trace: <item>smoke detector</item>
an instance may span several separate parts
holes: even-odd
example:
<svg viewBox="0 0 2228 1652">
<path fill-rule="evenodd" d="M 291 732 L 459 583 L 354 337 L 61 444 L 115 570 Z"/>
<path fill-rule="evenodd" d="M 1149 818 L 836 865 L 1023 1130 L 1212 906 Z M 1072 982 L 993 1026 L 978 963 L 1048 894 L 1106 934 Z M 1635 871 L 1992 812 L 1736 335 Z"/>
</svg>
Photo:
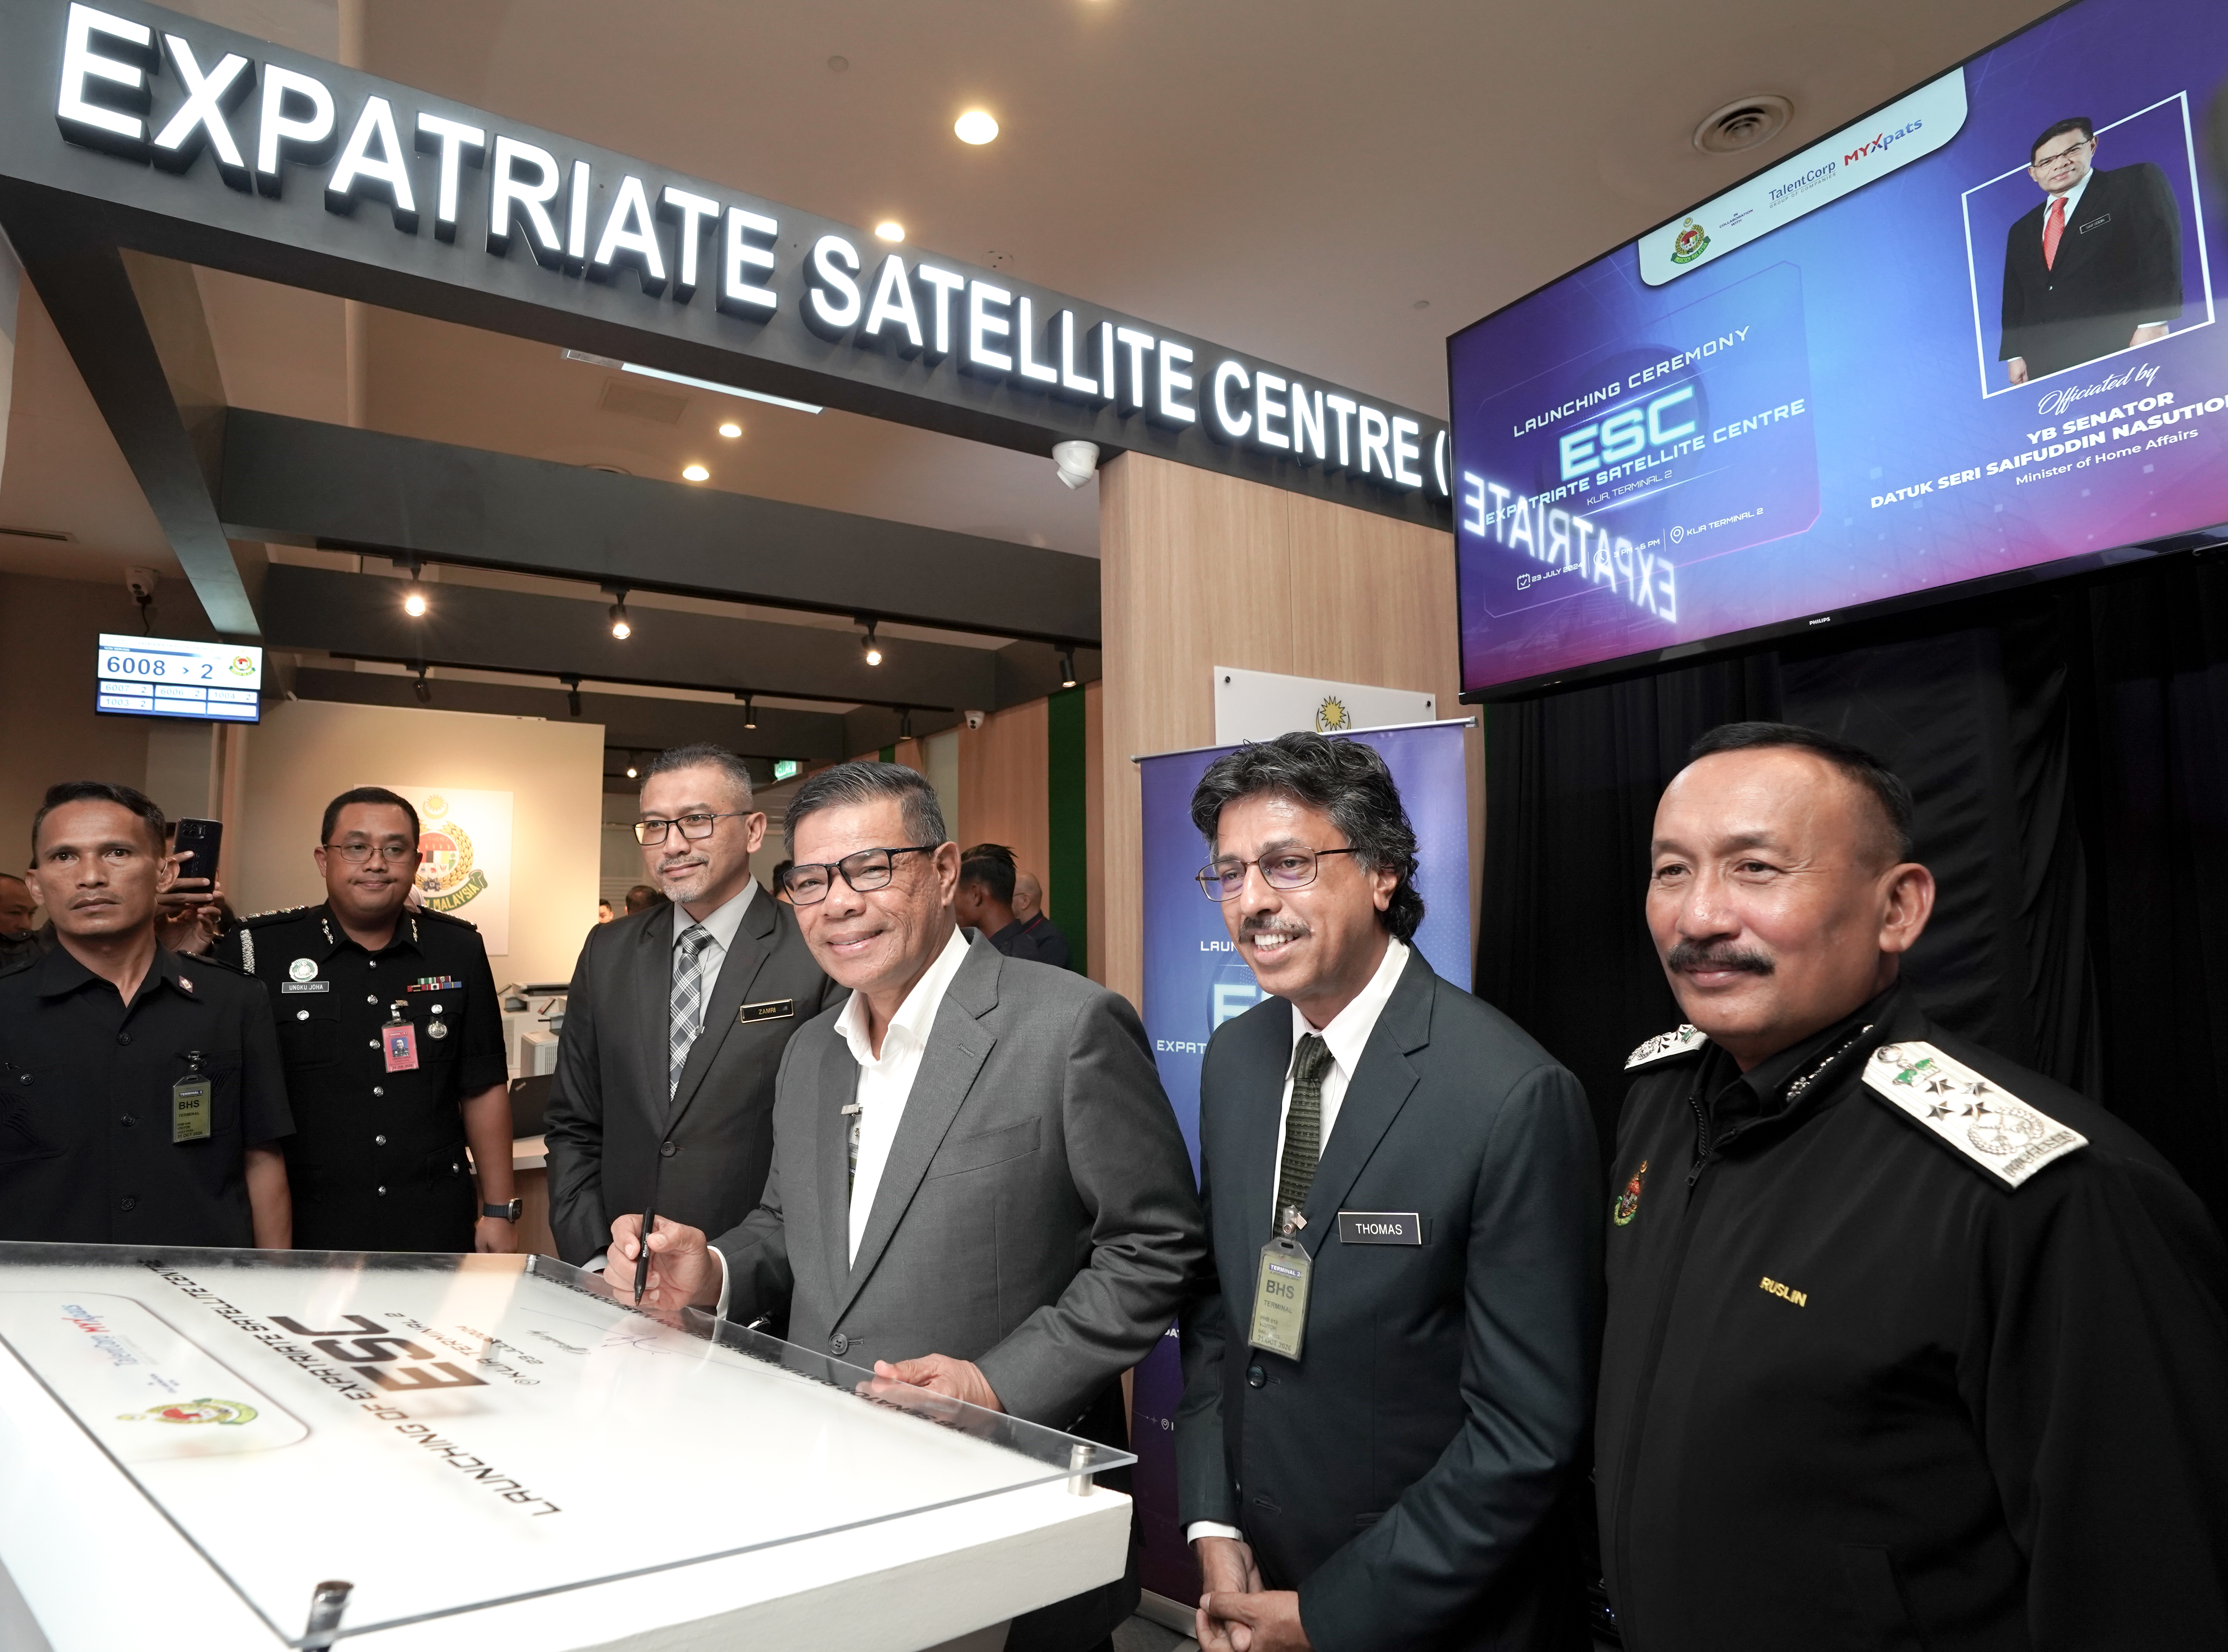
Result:
<svg viewBox="0 0 2228 1652">
<path fill-rule="evenodd" d="M 1732 154 L 1764 145 L 1780 134 L 1790 122 L 1794 109 L 1789 99 L 1772 93 L 1741 99 L 1714 111 L 1698 125 L 1693 136 L 1693 147 L 1706 154 Z"/>
</svg>

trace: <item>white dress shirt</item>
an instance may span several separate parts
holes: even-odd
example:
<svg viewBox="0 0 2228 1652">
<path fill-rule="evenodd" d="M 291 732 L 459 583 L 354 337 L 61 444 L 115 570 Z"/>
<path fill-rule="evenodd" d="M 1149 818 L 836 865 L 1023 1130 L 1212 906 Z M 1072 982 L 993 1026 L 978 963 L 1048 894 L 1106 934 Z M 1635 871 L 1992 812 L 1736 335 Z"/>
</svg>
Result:
<svg viewBox="0 0 2228 1652">
<path fill-rule="evenodd" d="M 937 1015 L 950 984 L 968 955 L 969 944 L 964 932 L 955 930 L 933 963 L 906 997 L 883 1033 L 880 1055 L 874 1054 L 868 1037 L 865 995 L 854 992 L 836 1021 L 836 1032 L 845 1040 L 860 1069 L 853 1101 L 861 1108 L 858 1160 L 851 1189 L 848 1226 L 848 1256 L 854 1262 Z"/>
<path fill-rule="evenodd" d="M 1322 1037 L 1332 1059 L 1321 1080 L 1321 1150 L 1327 1154 L 1347 1090 L 1380 1018 L 1412 956 L 1412 950 L 1399 939 L 1388 939 L 1385 955 L 1372 979 L 1324 1028 L 1314 1028 L 1296 1003 L 1291 1006 L 1291 1050 L 1296 1053 L 1303 1038 L 1313 1032 Z M 1294 1086 L 1289 1061 L 1281 1097 L 1275 1154 L 1271 1162 L 1271 1186 L 1281 1174 L 1285 1131 Z M 1243 1540 L 1242 1530 L 1218 1521 L 1193 1521 L 1184 1532 L 1187 1543 L 1207 1535 Z"/>
<path fill-rule="evenodd" d="M 854 991 L 837 1018 L 835 1030 L 845 1041 L 860 1069 L 853 1100 L 861 1109 L 859 1155 L 850 1196 L 847 1257 L 854 1262 L 937 1015 L 950 984 L 968 955 L 966 932 L 956 929 L 934 962 L 906 997 L 884 1032 L 880 1056 L 874 1054 L 868 1034 L 864 995 Z M 725 1255 L 714 1246 L 710 1250 L 720 1273 L 720 1287 L 714 1312 L 724 1319 L 729 1306 L 730 1284 Z"/>
</svg>

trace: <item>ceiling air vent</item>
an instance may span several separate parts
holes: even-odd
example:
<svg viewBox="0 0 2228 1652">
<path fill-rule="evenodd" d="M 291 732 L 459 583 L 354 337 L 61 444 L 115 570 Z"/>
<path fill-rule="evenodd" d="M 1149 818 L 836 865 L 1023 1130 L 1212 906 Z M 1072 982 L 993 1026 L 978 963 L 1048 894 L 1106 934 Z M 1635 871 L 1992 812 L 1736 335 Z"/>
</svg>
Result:
<svg viewBox="0 0 2228 1652">
<path fill-rule="evenodd" d="M 638 387 L 619 379 L 607 379 L 597 403 L 604 412 L 643 419 L 669 426 L 677 424 L 686 409 L 689 399 Z"/>
<path fill-rule="evenodd" d="M 56 542 L 75 542 L 76 535 L 72 532 L 65 530 L 48 530 L 26 528 L 0 526 L 0 535 Z"/>
<path fill-rule="evenodd" d="M 1706 154 L 1728 154 L 1750 150 L 1770 142 L 1788 126 L 1793 112 L 1791 102 L 1784 97 L 1770 94 L 1743 99 L 1724 106 L 1706 117 L 1696 129 L 1692 140 L 1695 148 Z"/>
</svg>

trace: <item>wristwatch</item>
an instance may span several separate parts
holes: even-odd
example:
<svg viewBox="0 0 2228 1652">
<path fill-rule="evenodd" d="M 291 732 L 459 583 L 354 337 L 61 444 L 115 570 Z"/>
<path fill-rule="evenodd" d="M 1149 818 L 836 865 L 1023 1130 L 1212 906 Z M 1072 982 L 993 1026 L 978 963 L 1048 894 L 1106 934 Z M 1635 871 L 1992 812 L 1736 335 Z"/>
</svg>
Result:
<svg viewBox="0 0 2228 1652">
<path fill-rule="evenodd" d="M 515 1222 L 519 1220 L 522 1208 L 522 1199 L 515 1197 L 506 1203 L 486 1202 L 483 1204 L 483 1216 L 500 1218 Z"/>
</svg>

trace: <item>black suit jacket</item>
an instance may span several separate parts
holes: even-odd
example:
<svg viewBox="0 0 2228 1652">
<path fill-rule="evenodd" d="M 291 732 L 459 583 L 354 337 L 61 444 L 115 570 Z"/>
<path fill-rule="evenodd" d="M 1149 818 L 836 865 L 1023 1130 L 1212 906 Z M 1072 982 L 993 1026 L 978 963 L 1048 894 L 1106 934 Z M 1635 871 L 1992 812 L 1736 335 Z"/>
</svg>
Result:
<svg viewBox="0 0 2228 1652">
<path fill-rule="evenodd" d="M 578 1265 L 605 1251 L 615 1215 L 647 1209 L 713 1234 L 727 1231 L 757 1207 L 771 1162 L 775 1077 L 791 1034 L 845 996 L 812 960 L 791 909 L 759 891 L 752 895 L 708 996 L 703 1026 L 670 1098 L 668 1079 L 671 951 L 678 908 L 669 902 L 590 931 L 572 980 L 545 1122 L 552 1225 L 561 1258 Z M 746 1004 L 759 1013 L 742 1020 Z"/>
<path fill-rule="evenodd" d="M 2001 360 L 2024 356 L 2031 380 L 2124 349 L 2138 325 L 2180 319 L 2183 306 L 2180 218 L 2178 202 L 2161 168 L 2147 162 L 2119 169 L 2094 170 L 2065 224 L 2054 265 L 2046 267 L 2042 242 L 2048 199 L 2017 221 L 2007 234 L 2002 302 Z"/>
<path fill-rule="evenodd" d="M 1204 1291 L 1182 1319 L 1185 1391 L 1176 1421 L 1181 1521 L 1220 1521 L 1245 1529 L 1270 1588 L 1296 1588 L 1309 1636 L 1317 1649 L 1557 1648 L 1584 1643 L 1573 1526 L 1559 1508 L 1583 1450 L 1590 1412 L 1599 1299 L 1599 1164 L 1587 1101 L 1577 1080 L 1502 1014 L 1438 978 L 1418 953 L 1410 959 L 1368 1041 L 1319 1165 L 1299 1237 L 1315 1260 L 1303 1357 L 1296 1363 L 1247 1346 L 1258 1256 L 1270 1236 L 1280 1101 L 1291 1051 L 1291 1008 L 1273 997 L 1216 1030 L 1201 1079 L 1200 1175 L 1213 1250 Z M 1339 1211 L 1417 1213 L 1425 1226 L 1418 1247 L 1341 1243 Z"/>
</svg>

